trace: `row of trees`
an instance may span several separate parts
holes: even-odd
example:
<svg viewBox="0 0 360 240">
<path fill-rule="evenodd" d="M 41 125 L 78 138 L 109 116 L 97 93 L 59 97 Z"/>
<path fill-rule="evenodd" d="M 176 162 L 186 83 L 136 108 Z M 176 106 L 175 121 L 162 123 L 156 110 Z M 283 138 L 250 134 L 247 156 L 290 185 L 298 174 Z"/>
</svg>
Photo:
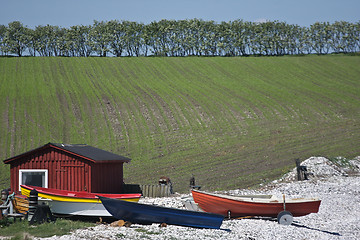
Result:
<svg viewBox="0 0 360 240">
<path fill-rule="evenodd" d="M 48 25 L 44 26 L 38 26 L 33 29 L 28 28 L 18 21 L 10 22 L 8 26 L 0 25 L 0 54 L 4 56 L 11 55 L 22 56 L 26 55 L 35 56 L 78 56 L 82 57 L 97 56 L 147 56 L 151 55 L 160 56 L 235 56 L 258 55 L 273 55 L 306 54 L 317 53 L 317 54 L 358 52 L 360 48 L 360 22 L 352 23 L 341 21 L 331 24 L 327 22 L 316 23 L 308 27 L 302 27 L 277 21 L 272 21 L 261 23 L 256 23 L 239 20 L 217 23 L 213 21 L 207 21 L 196 19 L 189 20 L 163 20 L 146 24 L 129 21 L 94 21 L 93 25 L 85 26 L 72 26 L 68 28 Z"/>
</svg>

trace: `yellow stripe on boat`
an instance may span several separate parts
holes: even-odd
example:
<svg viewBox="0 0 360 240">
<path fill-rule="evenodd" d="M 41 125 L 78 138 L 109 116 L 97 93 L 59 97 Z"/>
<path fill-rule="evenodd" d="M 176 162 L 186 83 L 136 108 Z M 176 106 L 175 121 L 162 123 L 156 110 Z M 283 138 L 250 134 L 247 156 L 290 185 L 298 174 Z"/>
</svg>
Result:
<svg viewBox="0 0 360 240">
<path fill-rule="evenodd" d="M 82 202 L 97 203 L 101 203 L 100 199 L 94 199 L 84 198 L 72 197 L 60 196 L 38 192 L 38 197 L 60 201 L 73 202 Z M 22 195 L 24 195 L 28 197 L 30 196 L 30 192 L 31 190 L 21 187 L 21 191 Z M 118 199 L 131 202 L 138 202 L 139 200 L 139 198 L 118 198 Z"/>
</svg>

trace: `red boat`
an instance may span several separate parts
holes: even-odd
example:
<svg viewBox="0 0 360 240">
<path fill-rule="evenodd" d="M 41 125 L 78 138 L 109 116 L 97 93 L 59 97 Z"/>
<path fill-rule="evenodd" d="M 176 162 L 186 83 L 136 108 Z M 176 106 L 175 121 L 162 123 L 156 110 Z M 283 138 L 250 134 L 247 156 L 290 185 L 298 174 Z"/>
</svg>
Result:
<svg viewBox="0 0 360 240">
<path fill-rule="evenodd" d="M 277 217 L 279 221 L 282 216 L 289 217 L 292 223 L 292 216 L 297 217 L 306 215 L 312 213 L 317 213 L 321 202 L 318 198 L 302 198 L 286 199 L 285 196 L 281 199 L 275 197 L 271 195 L 236 196 L 232 196 L 208 193 L 196 190 L 192 190 L 192 195 L 194 200 L 203 211 L 214 213 L 233 218 L 249 216 L 272 217 Z"/>
</svg>

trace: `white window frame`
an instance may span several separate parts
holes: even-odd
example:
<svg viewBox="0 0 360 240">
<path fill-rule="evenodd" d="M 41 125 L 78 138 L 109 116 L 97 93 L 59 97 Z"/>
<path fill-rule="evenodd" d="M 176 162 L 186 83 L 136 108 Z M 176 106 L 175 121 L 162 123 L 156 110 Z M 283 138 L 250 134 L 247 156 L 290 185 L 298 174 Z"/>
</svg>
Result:
<svg viewBox="0 0 360 240">
<path fill-rule="evenodd" d="M 22 183 L 22 173 L 31 172 L 44 172 L 45 174 L 45 179 L 44 184 L 45 186 L 43 187 L 48 188 L 48 169 L 20 169 L 19 172 L 19 191 L 21 191 L 21 187 L 20 186 Z"/>
</svg>

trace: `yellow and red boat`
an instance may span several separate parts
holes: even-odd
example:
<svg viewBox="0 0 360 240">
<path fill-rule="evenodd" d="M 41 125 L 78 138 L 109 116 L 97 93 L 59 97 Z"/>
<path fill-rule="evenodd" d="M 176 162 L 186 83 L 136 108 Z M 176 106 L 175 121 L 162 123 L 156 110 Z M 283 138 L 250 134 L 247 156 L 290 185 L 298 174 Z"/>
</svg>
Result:
<svg viewBox="0 0 360 240">
<path fill-rule="evenodd" d="M 133 202 L 138 202 L 142 194 L 137 193 L 129 194 L 120 194 L 98 193 L 94 193 L 75 191 L 71 191 L 47 188 L 39 187 L 35 186 L 21 185 L 21 193 L 26 196 L 29 197 L 31 190 L 36 190 L 38 193 L 38 197 L 43 201 L 47 203 L 54 214 L 60 215 L 83 216 L 106 217 L 113 216 L 105 209 L 98 196 L 99 196 Z"/>
</svg>

